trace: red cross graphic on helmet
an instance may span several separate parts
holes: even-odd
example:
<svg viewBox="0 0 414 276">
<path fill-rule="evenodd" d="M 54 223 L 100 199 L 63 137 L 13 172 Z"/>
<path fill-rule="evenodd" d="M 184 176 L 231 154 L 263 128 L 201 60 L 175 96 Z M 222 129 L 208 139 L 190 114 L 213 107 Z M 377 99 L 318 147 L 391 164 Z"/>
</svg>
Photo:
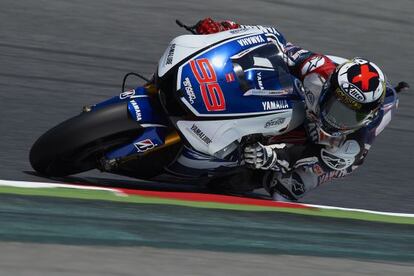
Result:
<svg viewBox="0 0 414 276">
<path fill-rule="evenodd" d="M 368 90 L 369 88 L 369 81 L 374 77 L 378 77 L 378 73 L 369 71 L 369 68 L 367 64 L 363 64 L 360 68 L 360 74 L 354 77 L 352 80 L 353 83 L 361 82 L 361 86 L 363 90 Z"/>
</svg>

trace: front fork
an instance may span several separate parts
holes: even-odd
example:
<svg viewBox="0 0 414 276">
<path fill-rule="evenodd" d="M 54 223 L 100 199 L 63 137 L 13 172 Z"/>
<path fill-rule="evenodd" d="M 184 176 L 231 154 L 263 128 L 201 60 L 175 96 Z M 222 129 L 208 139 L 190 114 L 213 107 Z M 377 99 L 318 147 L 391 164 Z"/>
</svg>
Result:
<svg viewBox="0 0 414 276">
<path fill-rule="evenodd" d="M 106 152 L 101 160 L 101 168 L 106 171 L 109 171 L 123 161 L 127 161 L 142 155 L 148 154 L 152 152 L 180 142 L 180 138 L 176 131 L 168 127 L 169 123 L 167 118 L 163 115 L 164 113 L 158 101 L 157 90 L 153 84 L 147 84 L 146 86 L 122 92 L 119 96 L 114 97 L 90 107 L 91 111 L 110 105 L 122 102 L 126 102 L 128 112 L 131 118 L 137 122 L 137 126 L 139 131 L 136 138 L 130 143 Z"/>
</svg>

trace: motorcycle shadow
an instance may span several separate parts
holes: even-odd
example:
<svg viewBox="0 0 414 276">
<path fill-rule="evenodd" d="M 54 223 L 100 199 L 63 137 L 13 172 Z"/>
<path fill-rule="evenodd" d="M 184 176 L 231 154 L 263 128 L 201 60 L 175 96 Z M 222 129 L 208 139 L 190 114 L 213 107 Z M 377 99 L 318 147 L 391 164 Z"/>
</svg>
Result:
<svg viewBox="0 0 414 276">
<path fill-rule="evenodd" d="M 201 180 L 194 184 L 194 180 L 190 181 L 187 180 L 166 178 L 162 176 L 157 179 L 151 180 L 146 180 L 126 178 L 116 178 L 89 176 L 78 176 L 52 177 L 39 174 L 33 171 L 24 171 L 24 173 L 38 178 L 42 178 L 55 183 L 70 184 L 89 186 L 93 186 L 109 188 L 119 188 L 137 190 L 157 191 L 174 192 L 192 193 L 215 194 L 224 195 L 241 196 L 251 198 L 269 199 L 269 197 L 260 190 L 256 190 L 252 192 L 242 192 L 238 193 L 233 191 L 229 192 L 224 190 L 213 189 Z"/>
</svg>

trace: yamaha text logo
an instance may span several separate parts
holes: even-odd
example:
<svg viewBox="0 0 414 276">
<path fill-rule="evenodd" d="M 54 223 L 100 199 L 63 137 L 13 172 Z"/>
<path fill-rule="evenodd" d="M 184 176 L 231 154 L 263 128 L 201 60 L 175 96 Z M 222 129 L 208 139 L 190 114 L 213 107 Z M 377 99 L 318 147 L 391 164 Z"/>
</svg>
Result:
<svg viewBox="0 0 414 276">
<path fill-rule="evenodd" d="M 208 145 L 212 142 L 211 138 L 208 137 L 204 132 L 199 129 L 197 125 L 193 124 L 191 128 L 191 131 L 206 144 Z"/>
</svg>

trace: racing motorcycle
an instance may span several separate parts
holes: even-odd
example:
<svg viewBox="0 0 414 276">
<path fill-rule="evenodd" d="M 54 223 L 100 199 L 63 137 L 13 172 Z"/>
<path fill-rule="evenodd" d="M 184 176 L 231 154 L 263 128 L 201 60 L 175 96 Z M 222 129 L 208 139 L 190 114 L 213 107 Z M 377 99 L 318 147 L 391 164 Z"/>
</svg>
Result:
<svg viewBox="0 0 414 276">
<path fill-rule="evenodd" d="M 236 29 L 208 35 L 182 35 L 172 40 L 159 62 L 156 73 L 145 85 L 132 90 L 122 91 L 119 95 L 97 104 L 84 107 L 82 113 L 50 129 L 35 142 L 30 151 L 30 161 L 33 168 L 41 174 L 51 176 L 65 176 L 93 169 L 143 179 L 152 179 L 162 174 L 185 179 L 215 178 L 228 174 L 243 166 L 242 153 L 244 145 L 258 141 L 265 143 L 269 141 L 292 144 L 305 142 L 306 138 L 301 126 L 305 117 L 304 90 L 300 81 L 291 75 L 285 63 L 279 37 L 262 29 Z M 383 108 L 385 113 L 381 129 L 387 125 L 398 102 L 396 91 L 406 87 L 401 82 L 399 88 L 388 90 Z M 329 56 L 337 64 L 345 62 L 344 58 Z M 127 78 L 130 73 L 124 78 L 123 89 Z"/>
</svg>

